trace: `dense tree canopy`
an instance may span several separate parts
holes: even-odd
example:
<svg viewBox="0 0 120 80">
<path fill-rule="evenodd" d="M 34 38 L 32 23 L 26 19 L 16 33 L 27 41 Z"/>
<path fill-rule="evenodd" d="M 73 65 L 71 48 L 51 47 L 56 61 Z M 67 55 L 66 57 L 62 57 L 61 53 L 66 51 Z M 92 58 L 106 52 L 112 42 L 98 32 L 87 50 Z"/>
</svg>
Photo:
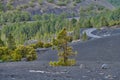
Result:
<svg viewBox="0 0 120 80">
<path fill-rule="evenodd" d="M 47 42 L 51 41 L 52 37 L 54 37 L 59 31 L 60 30 L 65 26 L 69 31 L 73 31 L 74 35 L 73 39 L 78 39 L 80 38 L 79 34 L 80 28 L 90 28 L 94 27 L 99 28 L 103 26 L 111 26 L 120 24 L 120 19 L 119 15 L 120 13 L 120 9 L 118 9 L 111 11 L 107 10 L 103 10 L 100 12 L 97 11 L 97 12 L 89 9 L 87 10 L 81 9 L 80 12 L 80 19 L 78 20 L 74 19 L 70 20 L 66 17 L 68 17 L 65 13 L 60 15 L 48 14 L 39 15 L 35 15 L 31 16 L 29 13 L 21 11 L 13 11 L 13 12 L 9 11 L 4 13 L 5 12 L 1 12 L 1 18 L 0 16 L 1 25 L 3 26 L 2 33 L 2 37 L 3 35 L 5 36 L 9 34 L 12 34 L 14 37 L 17 45 L 18 44 L 23 44 L 25 41 L 33 39 L 39 40 Z M 7 38 L 1 38 L 5 41 L 6 41 Z M 12 13 L 14 12 L 14 16 Z M 92 11 L 92 13 L 90 12 Z M 85 15 L 82 15 L 83 14 Z"/>
</svg>

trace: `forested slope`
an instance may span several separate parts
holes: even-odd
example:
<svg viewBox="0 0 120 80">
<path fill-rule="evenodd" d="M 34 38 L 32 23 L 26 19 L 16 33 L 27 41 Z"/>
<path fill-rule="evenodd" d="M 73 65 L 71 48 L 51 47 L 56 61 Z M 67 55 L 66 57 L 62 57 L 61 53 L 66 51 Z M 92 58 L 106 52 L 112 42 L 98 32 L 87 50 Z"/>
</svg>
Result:
<svg viewBox="0 0 120 80">
<path fill-rule="evenodd" d="M 81 7 L 85 8 L 88 7 L 92 7 L 92 6 L 96 8 L 97 9 L 105 8 L 108 9 L 114 9 L 114 6 L 105 0 L 1 0 L 0 3 L 0 11 L 5 11 L 3 12 L 17 10 L 22 11 L 26 11 L 33 15 L 38 14 L 46 14 L 44 13 L 48 14 L 52 13 L 56 14 L 67 13 L 70 17 L 73 14 L 77 16 L 78 16 L 78 14 L 80 10 Z"/>
<path fill-rule="evenodd" d="M 4 40 L 6 42 L 8 34 L 12 33 L 11 34 L 14 36 L 16 44 L 24 44 L 25 41 L 30 40 L 41 40 L 47 42 L 51 41 L 51 40 L 58 32 L 60 30 L 64 27 L 65 27 L 69 30 L 67 31 L 73 32 L 73 39 L 78 39 L 80 38 L 79 34 L 80 28 L 88 28 L 95 27 L 99 28 L 103 26 L 108 26 L 119 25 L 120 23 L 120 19 L 119 15 L 120 13 L 120 9 L 114 9 L 114 5 L 113 7 L 111 4 L 104 0 L 54 0 L 56 1 L 52 0 L 1 0 L 0 3 L 0 25 L 2 28 L 1 32 L 2 40 Z M 73 18 L 76 16 L 81 18 L 77 21 L 76 19 L 72 19 L 71 22 L 68 18 L 70 17 Z M 59 14 L 59 15 L 57 14 L 58 12 Z M 68 12 L 63 12 L 66 11 Z"/>
<path fill-rule="evenodd" d="M 112 5 L 116 7 L 120 7 L 120 0 L 108 0 Z"/>
<path fill-rule="evenodd" d="M 5 42 L 8 34 L 11 33 L 15 38 L 17 43 L 23 44 L 25 42 L 23 41 L 34 39 L 38 40 L 49 41 L 54 37 L 55 37 L 55 34 L 64 27 L 65 27 L 69 30 L 67 31 L 72 31 L 74 36 L 73 35 L 73 39 L 78 39 L 80 38 L 79 33 L 80 35 L 80 28 L 91 28 L 93 27 L 100 28 L 104 26 L 110 26 L 108 27 L 115 25 L 119 25 L 120 23 L 120 19 L 119 15 L 120 13 L 120 9 L 116 9 L 118 10 L 110 11 L 105 11 L 98 13 L 92 11 L 88 11 L 84 12 L 84 9 L 82 13 L 80 13 L 81 17 L 80 20 L 72 19 L 70 22 L 67 18 L 65 14 L 59 15 L 58 16 L 53 14 L 47 14 L 40 16 L 42 15 L 35 15 L 34 17 L 30 18 L 28 14 L 27 16 L 22 15 L 22 17 L 13 19 L 14 18 L 10 16 L 7 18 L 8 20 L 7 24 L 6 22 L 2 23 L 3 25 L 2 32 L 2 36 Z M 27 21 L 27 20 L 32 19 L 35 21 Z M 3 18 L 3 21 L 5 21 L 5 18 Z M 12 18 L 13 20 L 12 24 L 10 21 L 12 21 Z M 20 21 L 20 20 L 25 21 L 23 22 Z M 19 20 L 19 21 L 16 21 L 16 19 Z"/>
<path fill-rule="evenodd" d="M 76 55 L 76 60 L 79 61 L 97 61 L 95 62 L 99 61 L 97 62 L 102 61 L 112 61 L 110 62 L 114 61 L 118 61 L 119 62 L 120 60 L 119 55 L 120 57 L 119 51 L 120 53 L 119 45 L 120 41 L 119 43 L 120 39 L 120 35 L 115 35 L 117 36 L 112 36 L 104 38 L 102 38 L 94 40 L 89 41 L 82 43 L 81 42 L 73 43 L 71 44 L 74 50 L 78 52 L 77 57 Z M 38 54 L 39 56 L 38 60 L 48 61 L 52 60 L 54 60 L 52 61 L 57 60 L 57 52 L 52 50 L 49 50 L 43 54 L 40 53 Z"/>
<path fill-rule="evenodd" d="M 37 58 L 36 53 L 34 49 L 35 49 L 39 47 L 44 48 L 53 46 L 50 42 L 55 38 L 59 31 L 66 27 L 67 31 L 67 34 L 71 35 L 70 40 L 72 40 L 70 41 L 78 39 L 77 40 L 81 38 L 80 33 L 80 29 L 83 28 L 94 28 L 109 27 L 116 25 L 120 25 L 120 8 L 116 8 L 108 2 L 104 0 L 0 0 L 0 47 L 1 55 L 2 55 L 0 60 L 5 61 L 19 61 L 23 58 L 25 58 L 29 61 L 34 60 Z M 21 45 L 27 45 L 25 44 L 26 42 L 30 43 L 27 41 L 34 41 L 38 42 L 37 44 L 29 45 L 29 47 L 25 46 L 18 46 Z M 77 20 L 73 17 L 77 17 L 78 19 Z M 68 18 L 72 18 L 71 20 Z"/>
</svg>

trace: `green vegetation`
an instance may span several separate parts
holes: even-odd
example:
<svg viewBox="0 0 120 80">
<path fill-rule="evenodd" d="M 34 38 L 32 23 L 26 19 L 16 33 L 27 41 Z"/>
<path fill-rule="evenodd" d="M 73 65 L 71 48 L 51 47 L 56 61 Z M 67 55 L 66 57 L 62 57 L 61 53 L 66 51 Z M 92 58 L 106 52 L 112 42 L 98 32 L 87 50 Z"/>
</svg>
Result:
<svg viewBox="0 0 120 80">
<path fill-rule="evenodd" d="M 35 16 L 37 17 L 37 21 L 25 22 L 8 23 L 7 24 L 3 26 L 2 32 L 3 33 L 1 34 L 6 36 L 11 33 L 14 37 L 17 44 L 22 44 L 26 41 L 32 39 L 36 39 L 38 40 L 43 39 L 40 41 L 51 41 L 51 38 L 55 35 L 53 34 L 57 34 L 58 31 L 62 29 L 64 25 L 68 25 L 68 24 L 71 26 L 67 26 L 69 30 L 72 30 L 72 24 L 70 24 L 69 20 L 66 20 L 65 15 L 58 16 L 54 15 L 50 14 L 52 15 Z M 4 38 L 5 40 L 7 39 L 5 38 Z"/>
<path fill-rule="evenodd" d="M 66 6 L 67 5 L 66 1 L 58 1 L 57 4 L 59 6 Z"/>
<path fill-rule="evenodd" d="M 15 22 L 28 21 L 29 20 L 30 22 L 30 14 L 28 12 L 18 11 L 8 11 L 6 12 L 0 12 L 0 17 L 1 15 L 0 20 L 0 24 L 5 24 L 6 22 L 10 22 L 11 23 Z M 14 14 L 13 15 L 13 13 L 14 13 Z"/>
<path fill-rule="evenodd" d="M 50 3 L 54 3 L 54 0 L 46 0 Z"/>
<path fill-rule="evenodd" d="M 1 39 L 0 37 L 0 47 L 4 46 L 4 43 Z"/>
<path fill-rule="evenodd" d="M 24 46 L 19 46 L 14 50 L 12 50 L 7 47 L 0 47 L 0 61 L 4 62 L 9 61 L 7 62 L 14 61 L 21 61 L 23 57 L 24 58 L 27 60 L 25 61 L 31 61 L 36 59 L 37 57 L 36 52 L 32 47 Z"/>
<path fill-rule="evenodd" d="M 18 46 L 15 50 L 16 55 L 17 54 L 19 54 L 23 57 L 21 58 L 26 58 L 28 60 L 26 61 L 31 61 L 36 59 L 37 57 L 35 49 L 31 47 L 27 46 Z"/>
<path fill-rule="evenodd" d="M 7 48 L 6 46 L 2 40 L 0 38 L 0 61 L 3 62 L 17 61 L 21 61 L 24 57 L 26 60 L 27 61 L 31 61 L 36 59 L 37 57 L 37 55 L 35 49 L 33 47 L 25 46 L 21 45 L 23 46 L 18 46 L 16 47 L 15 41 L 12 35 L 10 33 L 8 36 L 7 44 Z"/>
<path fill-rule="evenodd" d="M 73 0 L 74 2 L 79 3 L 82 1 L 80 0 Z"/>
<path fill-rule="evenodd" d="M 120 7 L 120 0 L 107 0 L 116 7 Z"/>
<path fill-rule="evenodd" d="M 45 43 L 41 41 L 38 42 L 34 44 L 29 45 L 35 49 L 40 48 L 47 48 L 52 47 L 52 44 L 50 43 Z"/>
<path fill-rule="evenodd" d="M 38 0 L 38 1 L 41 6 L 44 0 Z"/>
<path fill-rule="evenodd" d="M 109 26 L 120 25 L 120 8 L 119 8 L 115 10 L 111 11 L 102 6 L 94 4 L 92 4 L 89 6 L 85 8 L 80 7 L 80 12 L 77 14 L 72 13 L 72 12 L 69 14 L 63 13 L 59 15 L 51 14 L 44 14 L 38 15 L 40 14 L 35 15 L 34 12 L 32 15 L 30 12 L 26 12 L 26 8 L 30 8 L 27 10 L 32 11 L 32 7 L 33 9 L 36 4 L 34 3 L 38 1 L 39 3 L 40 10 L 43 10 L 43 14 L 46 9 L 47 8 L 43 5 L 42 5 L 44 2 L 44 0 L 31 0 L 23 4 L 17 5 L 13 5 L 15 0 L 9 0 L 5 3 L 2 1 L 0 1 L 0 30 L 1 28 L 0 47 L 1 52 L 0 55 L 1 55 L 0 60 L 5 61 L 19 61 L 23 58 L 25 58 L 30 61 L 35 59 L 37 58 L 34 49 L 41 47 L 39 48 L 47 48 L 52 46 L 51 42 L 53 37 L 56 37 L 57 33 L 58 35 L 58 36 L 62 34 L 58 32 L 61 30 L 64 32 L 63 28 L 65 27 L 68 31 L 73 33 L 71 37 L 67 40 L 66 39 L 62 41 L 63 40 L 62 39 L 57 37 L 55 40 L 60 39 L 59 43 L 64 43 L 63 41 L 67 41 L 70 40 L 70 41 L 81 38 L 80 37 L 80 29 L 83 28 L 90 28 L 94 27 L 99 28 L 106 26 Z M 47 0 L 48 2 L 59 5 L 60 6 L 65 6 L 72 3 L 73 4 L 77 4 L 84 0 L 56 0 L 58 1 L 52 0 Z M 64 58 L 59 55 L 60 58 L 59 58 L 58 62 L 52 62 L 49 64 L 54 65 L 72 65 L 76 62 L 73 60 L 68 60 L 70 59 L 64 60 Z M 26 46 L 17 46 L 21 44 L 21 45 L 30 40 L 35 40 L 39 41 L 38 43 Z M 109 0 L 111 3 L 116 5 L 119 6 L 119 1 L 115 0 Z M 85 33 L 82 38 L 84 40 L 86 40 L 86 33 Z M 75 19 L 75 15 L 79 16 L 80 18 L 79 20 Z M 27 52 L 24 52 L 24 56 L 22 53 L 23 47 L 26 51 L 27 49 Z M 73 17 L 72 21 L 68 19 L 68 17 Z M 70 50 L 71 52 L 71 50 L 72 49 L 67 46 Z M 65 36 L 67 34 L 63 35 L 68 38 L 69 37 Z M 63 52 L 60 54 L 63 55 L 64 49 Z M 68 59 L 69 55 L 67 55 L 67 57 Z M 69 62 L 73 62 L 74 63 L 69 63 Z M 65 43 L 66 45 L 67 43 L 67 42 Z M 64 47 L 64 46 L 65 45 L 61 46 Z"/>
<path fill-rule="evenodd" d="M 69 46 L 68 47 L 68 42 L 70 38 L 69 37 L 67 34 L 67 32 L 65 28 L 59 32 L 58 36 L 54 39 L 53 40 L 53 45 L 55 46 L 58 51 L 58 57 L 59 55 L 58 61 L 51 61 L 49 64 L 52 66 L 71 66 L 76 64 L 76 60 L 74 59 L 70 59 L 68 58 L 77 54 L 71 50 L 73 49 Z"/>
<path fill-rule="evenodd" d="M 14 39 L 12 35 L 10 34 L 9 33 L 7 43 L 7 47 L 12 50 L 14 50 L 16 48 L 16 44 Z"/>
<path fill-rule="evenodd" d="M 13 12 L 8 12 L 1 15 L 1 25 L 3 25 L 2 32 L 2 39 L 5 41 L 7 41 L 6 35 L 11 34 L 14 36 L 15 41 L 17 45 L 20 44 L 24 44 L 24 42 L 32 39 L 33 41 L 34 39 L 39 41 L 39 40 L 44 42 L 48 42 L 52 40 L 52 38 L 56 35 L 54 34 L 58 34 L 59 30 L 60 30 L 65 26 L 69 31 L 73 31 L 73 41 L 74 39 L 78 39 L 80 38 L 79 34 L 80 28 L 90 28 L 94 27 L 99 28 L 104 26 L 108 26 L 119 25 L 120 23 L 120 19 L 119 15 L 120 13 L 120 9 L 117 9 L 113 11 L 105 10 L 101 11 L 103 12 L 95 13 L 97 12 L 88 13 L 91 11 L 87 11 L 87 12 L 82 9 L 81 8 L 80 16 L 81 16 L 80 20 L 76 20 L 76 19 L 69 20 L 67 19 L 67 15 L 65 14 L 58 15 L 50 14 L 38 15 L 34 15 L 34 16 L 30 18 L 30 14 L 29 14 L 25 12 L 21 12 L 19 11 L 14 14 L 15 15 L 8 16 Z M 33 20 L 35 21 L 30 21 L 27 20 Z M 25 22 L 27 21 L 28 21 L 29 22 Z M 83 14 L 85 15 L 82 15 Z"/>
<path fill-rule="evenodd" d="M 86 33 L 85 32 L 82 36 L 82 41 L 86 41 L 88 38 Z"/>
</svg>

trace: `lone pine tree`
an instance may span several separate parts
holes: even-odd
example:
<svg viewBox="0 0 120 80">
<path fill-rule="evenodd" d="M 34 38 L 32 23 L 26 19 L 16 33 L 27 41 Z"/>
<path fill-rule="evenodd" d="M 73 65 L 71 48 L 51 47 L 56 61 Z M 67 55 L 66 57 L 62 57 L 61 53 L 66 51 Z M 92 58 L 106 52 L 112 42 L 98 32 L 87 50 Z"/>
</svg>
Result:
<svg viewBox="0 0 120 80">
<path fill-rule="evenodd" d="M 4 41 L 2 41 L 1 36 L 1 30 L 0 32 L 0 47 L 3 47 L 4 45 Z"/>
<path fill-rule="evenodd" d="M 72 47 L 68 46 L 68 42 L 70 41 L 70 36 L 67 35 L 67 32 L 65 28 L 63 30 L 62 29 L 54 40 L 53 38 L 53 46 L 55 46 L 55 47 L 58 51 L 58 61 L 54 61 L 52 62 L 51 60 L 50 65 L 53 66 L 70 66 L 75 65 L 76 61 L 75 59 L 70 59 L 70 57 L 76 55 L 76 52 L 73 52 Z"/>
<path fill-rule="evenodd" d="M 14 49 L 16 48 L 15 40 L 14 39 L 11 33 L 10 35 L 9 33 L 7 43 L 8 48 L 13 50 Z"/>
<path fill-rule="evenodd" d="M 0 38 L 0 47 L 4 46 L 4 42 L 1 40 L 1 36 Z"/>
</svg>

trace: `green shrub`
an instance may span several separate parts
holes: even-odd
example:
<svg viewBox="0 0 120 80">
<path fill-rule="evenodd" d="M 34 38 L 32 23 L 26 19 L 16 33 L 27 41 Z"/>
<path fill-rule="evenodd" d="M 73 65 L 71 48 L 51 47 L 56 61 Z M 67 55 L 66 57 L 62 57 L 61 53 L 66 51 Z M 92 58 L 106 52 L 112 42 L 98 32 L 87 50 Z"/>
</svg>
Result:
<svg viewBox="0 0 120 80">
<path fill-rule="evenodd" d="M 0 47 L 3 47 L 5 45 L 3 41 L 2 41 L 0 37 Z"/>
<path fill-rule="evenodd" d="M 44 47 L 44 43 L 40 41 L 35 44 L 31 44 L 30 47 L 33 47 L 35 49 L 39 48 L 43 48 Z"/>
<path fill-rule="evenodd" d="M 45 48 L 53 47 L 52 46 L 52 44 L 50 43 L 46 43 L 42 46 Z"/>
<path fill-rule="evenodd" d="M 71 21 L 72 24 L 75 24 L 77 21 L 77 19 L 73 18 Z"/>
<path fill-rule="evenodd" d="M 71 36 L 67 37 L 69 38 L 68 41 L 71 42 L 73 41 L 73 37 Z"/>
<path fill-rule="evenodd" d="M 64 2 L 60 1 L 56 4 L 59 6 L 66 6 L 67 5 L 66 2 L 62 1 Z"/>
<path fill-rule="evenodd" d="M 82 41 L 86 41 L 88 38 L 86 33 L 83 33 L 82 37 Z"/>
<path fill-rule="evenodd" d="M 22 58 L 26 58 L 27 61 L 31 61 L 37 59 L 37 55 L 35 49 L 31 47 L 27 46 L 20 45 L 22 46 L 18 46 L 15 50 L 12 50 L 7 47 L 0 47 L 0 61 L 4 62 L 3 61 L 5 62 L 8 61 L 6 62 L 11 61 L 21 61 Z"/>
<path fill-rule="evenodd" d="M 0 56 L 3 58 L 0 59 L 4 62 L 8 62 L 12 60 L 11 59 L 9 55 L 4 55 Z"/>
<path fill-rule="evenodd" d="M 6 47 L 0 47 L 0 58 L 2 55 L 9 54 L 9 49 Z"/>
<path fill-rule="evenodd" d="M 31 50 L 26 56 L 27 61 L 32 61 L 36 59 L 37 57 L 35 50 Z"/>
<path fill-rule="evenodd" d="M 31 0 L 29 3 L 30 7 L 34 7 L 34 4 Z"/>
<path fill-rule="evenodd" d="M 66 63 L 65 64 L 62 58 L 61 60 L 57 61 L 50 61 L 49 64 L 51 66 L 55 66 L 53 67 L 60 66 L 72 66 L 76 64 L 76 60 L 74 59 L 68 59 Z"/>
<path fill-rule="evenodd" d="M 12 52 L 11 57 L 13 62 L 14 61 L 21 61 L 22 57 L 22 55 L 15 52 Z"/>
<path fill-rule="evenodd" d="M 33 47 L 35 50 L 37 48 L 36 45 L 37 44 L 31 44 L 30 47 Z"/>
<path fill-rule="evenodd" d="M 16 50 L 15 48 L 15 53 L 18 54 L 19 54 L 23 57 L 21 58 L 26 58 L 28 60 L 26 61 L 31 61 L 37 59 L 37 55 L 35 49 L 31 47 L 27 46 L 19 46 L 19 48 L 18 46 Z"/>
<path fill-rule="evenodd" d="M 54 3 L 54 0 L 47 0 L 47 2 L 52 3 Z"/>
<path fill-rule="evenodd" d="M 26 53 L 27 51 L 25 47 L 26 46 L 21 46 L 23 45 L 19 46 L 15 49 L 15 53 L 19 54 L 23 57 L 21 58 L 26 57 Z"/>
<path fill-rule="evenodd" d="M 36 44 L 37 49 L 38 47 L 43 48 L 44 43 L 40 41 Z"/>
<path fill-rule="evenodd" d="M 0 60 L 5 61 L 10 61 L 10 55 L 11 51 L 6 47 L 0 47 Z"/>
<path fill-rule="evenodd" d="M 42 5 L 43 1 L 44 0 L 38 0 L 39 4 Z"/>
<path fill-rule="evenodd" d="M 76 3 L 80 3 L 82 1 L 80 0 L 72 0 Z"/>
<path fill-rule="evenodd" d="M 6 37 L 8 38 L 7 42 L 7 46 L 9 49 L 14 50 L 16 47 L 16 45 L 14 37 L 13 38 L 12 34 L 10 34 Z"/>
<path fill-rule="evenodd" d="M 37 0 L 31 0 L 31 2 L 35 2 Z"/>
<path fill-rule="evenodd" d="M 13 10 L 14 8 L 14 6 L 9 3 L 7 3 L 6 6 L 8 10 Z"/>
</svg>

